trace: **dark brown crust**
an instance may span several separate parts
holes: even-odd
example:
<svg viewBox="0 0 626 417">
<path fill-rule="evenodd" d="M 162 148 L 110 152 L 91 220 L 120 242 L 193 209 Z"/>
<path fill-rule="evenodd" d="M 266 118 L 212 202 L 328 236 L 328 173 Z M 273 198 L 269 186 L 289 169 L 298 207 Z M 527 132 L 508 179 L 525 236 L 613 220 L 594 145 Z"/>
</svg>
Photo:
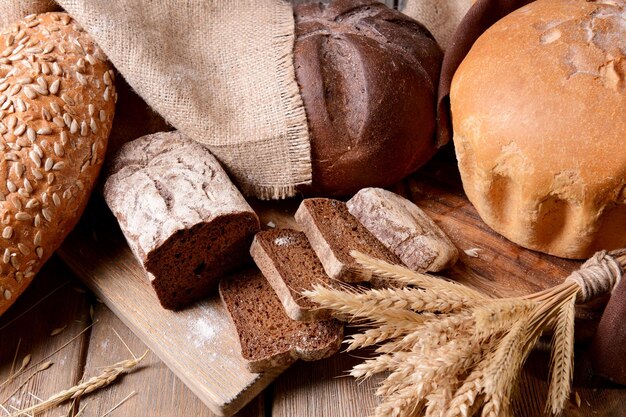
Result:
<svg viewBox="0 0 626 417">
<path fill-rule="evenodd" d="M 288 365 L 298 359 L 310 361 L 317 360 L 330 356 L 339 350 L 343 337 L 343 324 L 335 320 L 308 322 L 294 321 L 287 316 L 280 301 L 271 287 L 260 271 L 256 269 L 249 269 L 221 281 L 219 288 L 220 295 L 238 332 L 242 354 L 251 372 L 262 372 L 268 369 Z"/>
<path fill-rule="evenodd" d="M 428 160 L 435 152 L 434 132 L 435 124 L 435 95 L 442 57 L 442 53 L 432 36 L 422 25 L 400 13 L 372 0 L 338 0 L 326 5 L 314 3 L 295 7 L 296 30 L 295 55 L 296 75 L 307 114 L 311 139 L 313 185 L 309 192 L 333 194 L 348 194 L 367 186 L 385 186 L 400 180 Z"/>
</svg>

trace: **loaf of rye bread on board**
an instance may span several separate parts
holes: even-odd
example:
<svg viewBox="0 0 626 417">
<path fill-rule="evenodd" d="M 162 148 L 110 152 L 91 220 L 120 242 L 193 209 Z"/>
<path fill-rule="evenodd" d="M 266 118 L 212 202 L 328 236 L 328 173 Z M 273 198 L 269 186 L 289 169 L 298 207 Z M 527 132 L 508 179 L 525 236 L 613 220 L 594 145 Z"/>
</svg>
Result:
<svg viewBox="0 0 626 417">
<path fill-rule="evenodd" d="M 73 19 L 65 13 L 48 13 L 29 16 L 4 29 L 0 34 L 0 44 L 4 50 L 0 53 L 0 169 L 0 294 L 0 315 L 8 308 L 26 288 L 40 268 L 59 246 L 81 216 L 102 165 L 114 114 L 116 97 L 113 72 L 102 51 Z"/>
<path fill-rule="evenodd" d="M 249 249 L 253 236 L 259 229 L 258 217 L 231 181 L 218 162 L 205 147 L 175 131 L 145 136 L 123 145 L 112 161 L 104 189 L 105 200 L 117 219 L 131 249 L 146 270 L 161 304 L 167 309 L 179 309 L 199 299 L 216 288 L 221 277 L 250 261 Z"/>
</svg>

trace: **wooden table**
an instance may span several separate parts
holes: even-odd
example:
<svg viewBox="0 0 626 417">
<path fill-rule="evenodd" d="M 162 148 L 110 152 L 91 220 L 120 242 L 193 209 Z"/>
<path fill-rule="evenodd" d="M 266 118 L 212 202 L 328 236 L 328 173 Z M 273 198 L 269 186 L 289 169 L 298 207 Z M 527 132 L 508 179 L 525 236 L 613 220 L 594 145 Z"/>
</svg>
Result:
<svg viewBox="0 0 626 417">
<path fill-rule="evenodd" d="M 93 296 L 58 258 L 53 258 L 37 277 L 36 281 L 0 321 L 0 384 L 7 379 L 17 350 L 16 369 L 27 354 L 31 355 L 30 367 L 48 357 L 54 363 L 50 368 L 25 381 L 32 373 L 32 369 L 0 388 L 0 400 L 6 409 L 26 407 L 36 402 L 35 397 L 43 398 L 75 384 L 84 378 L 99 374 L 103 367 L 131 357 L 129 350 L 138 356 L 146 350 L 145 345 L 106 307 Z M 344 374 L 361 359 L 342 353 L 329 359 L 313 363 L 296 363 L 236 416 L 243 417 L 320 417 L 360 417 L 368 415 L 377 403 L 373 393 L 376 380 L 358 383 Z M 197 417 L 213 415 L 154 354 L 149 353 L 145 361 L 133 372 L 107 388 L 43 414 L 49 416 L 77 415 L 84 408 L 82 416 L 99 417 L 106 415 L 138 417 L 192 416 Z M 577 353 L 574 395 L 566 416 L 626 416 L 626 389 L 608 384 L 591 375 L 586 351 L 582 346 Z M 543 408 L 548 358 L 544 353 L 535 353 L 531 358 L 523 375 L 520 393 L 514 402 L 517 416 L 541 416 Z M 125 399 L 118 409 L 106 414 Z M 8 414 L 0 408 L 0 416 Z"/>
</svg>

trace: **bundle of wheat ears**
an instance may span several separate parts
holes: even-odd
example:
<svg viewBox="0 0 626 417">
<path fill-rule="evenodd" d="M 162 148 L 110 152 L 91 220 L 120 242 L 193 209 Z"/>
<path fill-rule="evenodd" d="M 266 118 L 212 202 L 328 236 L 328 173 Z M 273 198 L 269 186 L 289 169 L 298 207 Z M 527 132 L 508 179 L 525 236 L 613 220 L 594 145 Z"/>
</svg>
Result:
<svg viewBox="0 0 626 417">
<path fill-rule="evenodd" d="M 357 378 L 367 378 L 382 372 L 391 372 L 376 391 L 383 400 L 374 413 L 375 417 L 444 416 L 468 416 L 498 417 L 511 415 L 511 399 L 524 362 L 543 333 L 552 331 L 551 368 L 547 410 L 557 415 L 563 410 L 569 397 L 573 374 L 574 320 L 576 302 L 583 303 L 614 288 L 626 269 L 626 250 L 599 252 L 558 286 L 525 297 L 501 299 L 491 298 L 474 290 L 441 278 L 419 273 L 353 252 L 353 256 L 364 269 L 402 286 L 397 288 L 363 290 L 317 286 L 304 294 L 325 308 L 333 310 L 338 317 L 348 318 L 369 328 L 350 338 L 348 350 L 377 345 L 376 356 L 354 367 L 349 374 Z"/>
</svg>

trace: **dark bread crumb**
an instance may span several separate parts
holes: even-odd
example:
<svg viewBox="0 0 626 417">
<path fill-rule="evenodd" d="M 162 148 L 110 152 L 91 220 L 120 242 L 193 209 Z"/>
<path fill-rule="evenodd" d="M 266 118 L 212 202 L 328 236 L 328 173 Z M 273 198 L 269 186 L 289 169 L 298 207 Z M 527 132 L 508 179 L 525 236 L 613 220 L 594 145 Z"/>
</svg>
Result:
<svg viewBox="0 0 626 417">
<path fill-rule="evenodd" d="M 310 361 L 317 360 L 330 356 L 339 350 L 343 337 L 343 324 L 336 320 L 305 322 L 293 320 L 287 316 L 280 301 L 266 279 L 258 269 L 250 269 L 221 280 L 219 288 L 220 295 L 234 323 L 239 335 L 242 356 L 247 361 L 250 372 L 261 372 L 268 369 L 287 365 L 298 359 Z"/>
<path fill-rule="evenodd" d="M 283 304 L 287 313 L 292 319 L 308 321 L 330 318 L 330 311 L 321 308 L 315 303 L 302 295 L 303 291 L 312 289 L 313 284 L 331 285 L 331 281 L 304 233 L 289 229 L 275 229 L 257 233 L 255 237 L 250 251 L 255 262 L 267 279 Z"/>
<path fill-rule="evenodd" d="M 321 198 L 304 199 L 296 214 L 296 220 L 303 229 L 323 265 L 326 272 L 332 278 L 348 282 L 368 281 L 372 275 L 362 270 L 350 254 L 351 251 L 357 251 L 392 264 L 402 264 L 399 258 L 391 252 L 375 237 L 353 216 L 349 212 L 344 202 L 336 200 Z"/>
<path fill-rule="evenodd" d="M 249 248 L 254 234 L 258 229 L 258 219 L 251 213 L 238 213 L 220 217 L 208 222 L 198 224 L 189 229 L 180 230 L 147 256 L 145 267 L 153 277 L 152 285 L 163 307 L 176 310 L 182 308 L 199 299 L 217 287 L 220 278 L 250 263 Z"/>
</svg>

